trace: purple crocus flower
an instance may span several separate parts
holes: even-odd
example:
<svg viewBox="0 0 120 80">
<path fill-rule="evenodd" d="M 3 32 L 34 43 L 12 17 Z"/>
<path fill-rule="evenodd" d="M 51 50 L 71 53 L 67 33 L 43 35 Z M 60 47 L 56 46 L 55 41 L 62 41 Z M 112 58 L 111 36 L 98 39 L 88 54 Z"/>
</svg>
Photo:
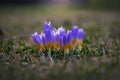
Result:
<svg viewBox="0 0 120 80">
<path fill-rule="evenodd" d="M 41 33 L 41 38 L 43 45 L 46 43 L 46 37 L 44 33 Z"/>
<path fill-rule="evenodd" d="M 77 38 L 78 30 L 78 26 L 75 26 L 73 25 L 71 32 L 73 38 Z"/>
<path fill-rule="evenodd" d="M 78 31 L 78 27 L 73 25 L 71 32 L 72 37 L 71 46 L 74 46 L 76 44 Z"/>
<path fill-rule="evenodd" d="M 43 42 L 41 36 L 42 35 L 40 35 L 36 32 L 32 34 L 32 39 L 35 44 L 36 44 L 39 49 L 42 48 L 43 44 Z"/>
<path fill-rule="evenodd" d="M 66 35 L 66 31 L 63 27 L 59 27 L 61 28 L 58 28 L 57 32 L 59 33 L 59 41 L 60 47 L 62 47 L 64 43 L 63 42 L 63 36 Z"/>
<path fill-rule="evenodd" d="M 51 41 L 54 42 L 55 42 L 55 32 L 53 30 L 51 33 Z"/>
<path fill-rule="evenodd" d="M 42 42 L 42 41 L 38 33 L 36 32 L 32 34 L 32 39 L 35 44 L 43 43 Z"/>
<path fill-rule="evenodd" d="M 50 21 L 49 22 L 45 21 L 44 24 L 44 32 L 47 30 L 51 31 L 52 29 L 52 25 Z"/>
<path fill-rule="evenodd" d="M 83 29 L 79 29 L 78 32 L 78 42 L 79 46 L 82 46 L 83 43 L 84 31 Z"/>
<path fill-rule="evenodd" d="M 57 30 L 55 33 L 55 40 L 58 41 L 59 41 L 60 36 L 60 32 Z"/>
<path fill-rule="evenodd" d="M 84 30 L 83 29 L 79 29 L 78 32 L 77 38 L 80 40 L 82 40 L 84 36 Z"/>
<path fill-rule="evenodd" d="M 68 30 L 66 35 L 63 36 L 63 47 L 64 49 L 68 49 L 70 47 L 71 37 L 72 39 L 71 35 L 71 31 Z"/>
<path fill-rule="evenodd" d="M 52 27 L 51 22 L 46 23 L 48 22 L 46 20 L 44 23 L 44 32 L 48 43 L 49 42 L 51 41 L 51 35 Z"/>
<path fill-rule="evenodd" d="M 56 34 L 57 30 L 55 27 L 53 30 Z"/>
<path fill-rule="evenodd" d="M 63 38 L 63 45 L 67 44 L 67 35 L 64 35 Z"/>
<path fill-rule="evenodd" d="M 58 30 L 54 30 L 56 31 L 53 31 L 54 35 L 53 40 L 53 47 L 56 48 L 60 48 L 60 41 L 59 43 L 60 39 L 60 34 Z"/>
<path fill-rule="evenodd" d="M 67 42 L 70 43 L 72 39 L 72 36 L 71 31 L 68 30 L 67 33 Z"/>
<path fill-rule="evenodd" d="M 39 34 L 36 32 L 32 34 L 32 39 L 33 41 L 37 46 L 39 48 L 45 47 L 50 48 L 53 46 L 55 48 L 60 48 L 67 49 L 71 47 L 69 46 L 74 46 L 76 43 L 77 41 L 79 45 L 82 46 L 84 34 L 84 30 L 82 29 L 78 29 L 78 26 L 74 26 L 73 25 L 72 30 L 70 30 L 66 31 L 63 27 L 61 27 L 57 29 L 55 27 L 52 31 L 52 27 L 51 22 L 49 22 L 45 21 L 44 24 L 44 31 Z"/>
<path fill-rule="evenodd" d="M 62 37 L 66 34 L 66 30 L 62 27 L 61 27 L 59 28 L 58 29 L 58 30 L 60 34 L 61 38 Z"/>
<path fill-rule="evenodd" d="M 51 33 L 52 35 L 51 31 L 47 30 L 45 30 L 45 34 L 47 41 L 47 42 L 51 42 Z"/>
</svg>

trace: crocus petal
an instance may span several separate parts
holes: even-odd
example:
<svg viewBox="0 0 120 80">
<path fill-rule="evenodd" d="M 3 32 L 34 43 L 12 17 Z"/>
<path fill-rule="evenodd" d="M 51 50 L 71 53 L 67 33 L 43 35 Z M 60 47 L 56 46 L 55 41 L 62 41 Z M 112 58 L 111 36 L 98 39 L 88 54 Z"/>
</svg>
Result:
<svg viewBox="0 0 120 80">
<path fill-rule="evenodd" d="M 53 30 L 51 33 L 51 41 L 54 42 L 55 42 L 55 32 Z"/>
<path fill-rule="evenodd" d="M 67 34 L 63 36 L 63 49 L 68 49 L 70 46 L 70 42 L 69 44 L 70 41 L 68 35 L 69 34 Z"/>
<path fill-rule="evenodd" d="M 78 39 L 83 39 L 84 35 L 84 30 L 83 29 L 79 29 L 78 32 Z"/>
<path fill-rule="evenodd" d="M 62 36 L 62 38 L 64 34 L 65 35 L 66 34 L 66 30 L 62 27 L 58 28 L 59 33 L 60 31 L 60 36 Z"/>
<path fill-rule="evenodd" d="M 55 27 L 53 30 L 56 34 L 57 30 Z"/>
<path fill-rule="evenodd" d="M 67 36 L 65 34 L 63 37 L 63 44 L 67 44 Z"/>
<path fill-rule="evenodd" d="M 42 35 L 39 35 L 40 39 L 40 43 L 43 44 L 43 42 L 41 36 Z"/>
<path fill-rule="evenodd" d="M 77 38 L 78 31 L 78 27 L 77 26 L 73 26 L 71 31 L 72 35 L 73 38 Z"/>
<path fill-rule="evenodd" d="M 72 39 L 72 36 L 71 31 L 68 30 L 67 33 L 67 42 L 70 43 Z"/>
<path fill-rule="evenodd" d="M 44 32 L 47 30 L 51 31 L 52 30 L 52 26 L 51 22 L 49 22 L 45 21 L 44 24 Z"/>
<path fill-rule="evenodd" d="M 59 43 L 60 39 L 60 35 L 58 30 L 57 29 L 54 35 L 55 40 L 53 44 L 54 49 L 55 48 L 59 48 L 60 46 L 60 41 Z"/>
<path fill-rule="evenodd" d="M 44 45 L 46 42 L 46 37 L 44 33 L 41 33 L 41 39 Z"/>
<path fill-rule="evenodd" d="M 55 36 L 55 40 L 58 41 L 59 41 L 60 35 L 59 31 L 56 31 Z"/>
<path fill-rule="evenodd" d="M 51 41 L 51 31 L 47 30 L 45 31 L 45 35 L 48 43 L 49 42 Z"/>
<path fill-rule="evenodd" d="M 59 42 L 61 48 L 63 45 L 63 37 L 60 37 Z"/>
<path fill-rule="evenodd" d="M 40 42 L 40 37 L 38 33 L 36 32 L 32 34 L 32 39 L 35 44 L 41 43 Z"/>
</svg>

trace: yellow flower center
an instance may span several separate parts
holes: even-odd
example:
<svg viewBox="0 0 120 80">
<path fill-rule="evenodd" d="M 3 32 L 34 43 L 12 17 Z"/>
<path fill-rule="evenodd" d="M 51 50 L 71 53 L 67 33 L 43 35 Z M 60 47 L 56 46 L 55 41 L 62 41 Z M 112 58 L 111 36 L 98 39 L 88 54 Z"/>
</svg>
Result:
<svg viewBox="0 0 120 80">
<path fill-rule="evenodd" d="M 68 43 L 63 45 L 63 49 L 68 49 L 70 46 L 70 44 Z"/>
<path fill-rule="evenodd" d="M 43 46 L 41 43 L 38 43 L 37 46 L 40 50 Z"/>
<path fill-rule="evenodd" d="M 55 48 L 59 48 L 59 42 L 57 41 L 56 40 L 53 44 L 54 49 Z"/>
<path fill-rule="evenodd" d="M 73 40 L 72 38 L 71 45 L 72 46 L 74 46 L 77 40 L 75 37 Z"/>
<path fill-rule="evenodd" d="M 47 42 L 45 46 L 48 48 L 52 47 L 52 42 Z"/>
<path fill-rule="evenodd" d="M 84 45 L 83 44 L 83 40 L 78 40 L 79 47 L 80 46 Z"/>
</svg>

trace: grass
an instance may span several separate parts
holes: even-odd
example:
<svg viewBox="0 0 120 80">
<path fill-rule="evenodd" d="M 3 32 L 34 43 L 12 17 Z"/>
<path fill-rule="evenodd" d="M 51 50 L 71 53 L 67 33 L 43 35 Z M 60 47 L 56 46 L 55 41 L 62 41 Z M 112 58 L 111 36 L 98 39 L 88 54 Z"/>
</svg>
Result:
<svg viewBox="0 0 120 80">
<path fill-rule="evenodd" d="M 21 7 L 22 8 L 14 8 L 11 10 L 8 8 L 5 9 L 3 8 L 0 14 L 0 27 L 3 32 L 3 35 L 1 35 L 0 42 L 0 79 L 3 80 L 14 80 L 12 79 L 19 80 L 23 79 L 26 80 L 36 80 L 40 79 L 49 80 L 57 80 L 55 79 L 61 80 L 65 80 L 67 79 L 72 80 L 83 79 L 85 80 L 90 79 L 107 80 L 105 79 L 114 80 L 119 80 L 120 68 L 120 38 L 119 34 L 120 34 L 119 28 L 120 28 L 119 18 L 119 14 L 115 12 L 110 12 L 82 10 L 72 10 L 65 8 L 54 8 L 54 11 L 49 11 L 49 8 L 46 7 L 42 12 L 38 5 L 37 10 L 34 9 L 34 7 L 31 9 L 27 8 L 26 10 Z M 40 51 L 33 43 L 31 43 L 30 37 L 33 32 L 38 31 L 38 32 L 42 31 L 43 27 L 43 23 L 46 19 L 47 21 L 51 20 L 53 24 L 53 27 L 58 27 L 62 25 L 67 29 L 70 29 L 73 24 L 78 26 L 84 28 L 85 32 L 84 44 L 81 50 L 75 49 L 76 50 L 71 50 L 69 54 L 65 54 L 63 50 L 56 50 L 52 49 L 52 57 L 47 57 L 48 50 L 44 50 Z"/>
</svg>

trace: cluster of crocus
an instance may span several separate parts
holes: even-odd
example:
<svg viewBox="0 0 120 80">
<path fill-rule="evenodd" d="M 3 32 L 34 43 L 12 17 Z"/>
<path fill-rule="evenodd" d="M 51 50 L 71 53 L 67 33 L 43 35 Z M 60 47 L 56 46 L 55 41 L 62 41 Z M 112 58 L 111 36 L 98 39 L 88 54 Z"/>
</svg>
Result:
<svg viewBox="0 0 120 80">
<path fill-rule="evenodd" d="M 71 30 L 67 30 L 62 27 L 61 27 L 57 29 L 54 28 L 52 31 L 52 26 L 51 22 L 46 22 L 45 20 L 44 25 L 44 31 L 39 34 L 36 32 L 32 34 L 32 38 L 33 42 L 37 45 L 38 48 L 45 48 L 43 47 L 49 48 L 53 47 L 59 49 L 67 49 L 74 46 L 77 42 L 79 46 L 82 46 L 84 34 L 84 30 L 81 28 L 80 30 L 77 26 L 73 26 Z"/>
</svg>

